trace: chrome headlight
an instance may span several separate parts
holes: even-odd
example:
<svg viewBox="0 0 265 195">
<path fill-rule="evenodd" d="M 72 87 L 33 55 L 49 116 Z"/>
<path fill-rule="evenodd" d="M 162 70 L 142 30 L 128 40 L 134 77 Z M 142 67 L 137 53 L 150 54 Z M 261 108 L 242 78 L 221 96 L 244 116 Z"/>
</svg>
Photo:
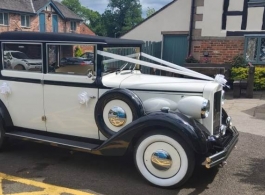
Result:
<svg viewBox="0 0 265 195">
<path fill-rule="evenodd" d="M 180 100 L 177 104 L 177 109 L 182 113 L 195 119 L 203 119 L 209 116 L 210 106 L 210 101 L 202 97 L 196 96 L 189 96 L 191 97 L 186 97 Z"/>
<path fill-rule="evenodd" d="M 204 99 L 202 103 L 201 112 L 201 118 L 203 119 L 208 117 L 209 116 L 210 106 L 210 101 L 206 99 Z"/>
</svg>

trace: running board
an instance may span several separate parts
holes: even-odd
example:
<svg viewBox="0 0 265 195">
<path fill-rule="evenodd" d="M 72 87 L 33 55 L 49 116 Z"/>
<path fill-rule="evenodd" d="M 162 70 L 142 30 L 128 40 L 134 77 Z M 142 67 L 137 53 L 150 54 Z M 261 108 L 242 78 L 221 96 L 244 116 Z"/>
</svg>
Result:
<svg viewBox="0 0 265 195">
<path fill-rule="evenodd" d="M 49 144 L 53 146 L 59 146 L 73 149 L 78 150 L 84 151 L 88 151 L 88 152 L 96 148 L 101 145 L 89 143 L 82 141 L 78 141 L 61 138 L 53 137 L 45 135 L 41 135 L 27 132 L 19 131 L 12 131 L 10 132 L 6 132 L 5 135 L 7 137 L 11 137 L 24 140 L 27 140 L 39 143 L 44 143 Z"/>
</svg>

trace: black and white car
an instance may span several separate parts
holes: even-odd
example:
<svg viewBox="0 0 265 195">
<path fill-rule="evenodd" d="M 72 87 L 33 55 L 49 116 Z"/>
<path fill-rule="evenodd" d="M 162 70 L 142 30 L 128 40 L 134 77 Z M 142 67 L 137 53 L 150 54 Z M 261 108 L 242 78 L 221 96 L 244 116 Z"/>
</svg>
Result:
<svg viewBox="0 0 265 195">
<path fill-rule="evenodd" d="M 224 99 L 224 88 L 226 81 L 222 75 L 217 75 L 213 78 L 207 76 L 143 53 L 141 49 L 144 42 L 140 41 L 86 35 L 55 33 L 19 32 L 5 32 L 0 34 L 1 51 L 0 98 L 0 114 L 1 118 L 0 137 L 0 148 L 4 145 L 5 138 L 10 137 L 42 143 L 46 143 L 83 151 L 97 155 L 114 156 L 121 156 L 127 153 L 134 155 L 135 164 L 141 175 L 152 184 L 163 187 L 178 187 L 184 184 L 192 174 L 197 163 L 208 168 L 223 164 L 231 153 L 238 140 L 238 132 L 232 124 L 231 119 L 222 107 Z M 21 44 L 26 45 L 27 49 L 35 52 L 38 46 L 43 66 L 40 71 L 20 71 L 3 67 L 6 44 L 13 48 Z M 73 53 L 73 47 L 83 45 L 94 47 L 94 67 L 85 67 L 82 71 L 77 66 L 78 72 L 73 67 L 71 70 L 61 69 L 60 59 Z M 147 74 L 142 71 L 142 67 L 174 73 L 180 77 L 171 77 Z M 153 63 L 144 61 L 142 57 L 150 59 Z M 51 66 L 56 67 L 52 71 Z"/>
</svg>

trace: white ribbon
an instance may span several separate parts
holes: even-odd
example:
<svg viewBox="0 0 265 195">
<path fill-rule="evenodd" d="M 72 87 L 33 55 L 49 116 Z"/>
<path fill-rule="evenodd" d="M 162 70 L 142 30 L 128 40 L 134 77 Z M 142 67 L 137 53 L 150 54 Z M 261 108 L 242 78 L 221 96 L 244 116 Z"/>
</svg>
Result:
<svg viewBox="0 0 265 195">
<path fill-rule="evenodd" d="M 153 68 L 170 72 L 179 74 L 203 79 L 208 80 L 214 80 L 213 78 L 197 73 L 192 72 L 189 70 L 184 69 L 186 68 L 181 68 L 181 70 L 176 70 L 177 66 L 176 64 L 176 68 L 168 67 L 152 63 L 140 60 L 134 59 L 128 57 L 115 54 L 106 52 L 104 51 L 97 50 L 97 54 L 103 56 L 111 58 L 116 59 L 123 61 L 132 63 L 142 65 L 148 67 Z"/>
<path fill-rule="evenodd" d="M 223 86 L 226 86 L 227 80 L 226 80 L 224 75 L 218 74 L 215 76 L 215 82 L 216 82 Z"/>
<path fill-rule="evenodd" d="M 78 95 L 79 103 L 83 105 L 85 104 L 87 107 L 88 101 L 89 103 L 90 98 L 87 92 L 83 92 Z"/>
<path fill-rule="evenodd" d="M 5 95 L 10 94 L 11 94 L 11 89 L 5 81 L 0 87 L 0 93 Z"/>
</svg>

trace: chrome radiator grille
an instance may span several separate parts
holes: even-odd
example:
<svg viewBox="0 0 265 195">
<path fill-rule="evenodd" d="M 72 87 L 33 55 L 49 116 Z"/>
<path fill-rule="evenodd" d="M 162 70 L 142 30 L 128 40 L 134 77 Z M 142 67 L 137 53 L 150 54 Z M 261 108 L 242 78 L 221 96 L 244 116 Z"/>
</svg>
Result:
<svg viewBox="0 0 265 195">
<path fill-rule="evenodd" d="M 214 94 L 214 103 L 213 107 L 214 105 L 213 112 L 214 112 L 213 115 L 213 131 L 214 135 L 218 134 L 219 133 L 219 129 L 221 124 L 220 125 L 221 121 L 221 109 L 222 111 L 221 107 L 222 95 L 222 91 L 219 91 Z"/>
</svg>

